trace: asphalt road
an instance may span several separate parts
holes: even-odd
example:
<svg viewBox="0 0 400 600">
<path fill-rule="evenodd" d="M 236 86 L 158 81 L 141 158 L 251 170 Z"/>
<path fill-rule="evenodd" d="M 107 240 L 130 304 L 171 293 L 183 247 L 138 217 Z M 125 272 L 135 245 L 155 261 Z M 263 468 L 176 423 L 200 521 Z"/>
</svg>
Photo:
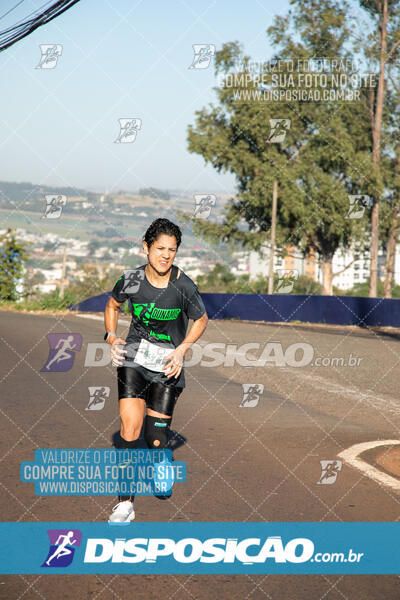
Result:
<svg viewBox="0 0 400 600">
<path fill-rule="evenodd" d="M 178 401 L 172 424 L 175 460 L 185 460 L 188 472 L 187 483 L 176 484 L 171 499 L 161 501 L 154 497 L 135 498 L 136 520 L 145 521 L 399 521 L 399 491 L 344 463 L 333 484 L 318 485 L 321 475 L 320 460 L 337 461 L 339 453 L 357 443 L 381 440 L 400 440 L 400 406 L 398 379 L 400 340 L 399 334 L 349 328 L 313 327 L 211 320 L 200 345 L 225 344 L 227 361 L 203 357 L 203 363 L 186 367 L 186 389 Z M 19 462 L 33 459 L 34 448 L 108 448 L 119 427 L 114 367 L 84 367 L 88 342 L 102 342 L 103 322 L 72 315 L 30 315 L 1 311 L 1 402 L 0 497 L 3 521 L 106 521 L 115 500 L 109 497 L 37 497 L 32 484 L 19 482 Z M 399 597 L 400 580 L 398 576 L 253 575 L 221 576 L 192 575 L 60 576 L 17 575 L 0 577 L 0 597 L 10 599 L 116 598 L 219 599 L 322 600 L 394 600 Z M 67 372 L 42 372 L 49 351 L 48 333 L 81 333 L 82 349 L 76 352 L 73 367 Z M 90 386 L 109 386 L 111 391 L 102 410 L 87 410 Z M 259 385 L 257 396 L 244 396 L 243 385 Z M 263 353 L 269 353 L 270 363 L 253 365 Z M 292 345 L 302 345 L 308 363 L 300 367 L 303 351 Z M 119 325 L 119 335 L 127 334 L 126 325 Z M 249 343 L 260 345 L 249 349 L 242 346 Z"/>
</svg>

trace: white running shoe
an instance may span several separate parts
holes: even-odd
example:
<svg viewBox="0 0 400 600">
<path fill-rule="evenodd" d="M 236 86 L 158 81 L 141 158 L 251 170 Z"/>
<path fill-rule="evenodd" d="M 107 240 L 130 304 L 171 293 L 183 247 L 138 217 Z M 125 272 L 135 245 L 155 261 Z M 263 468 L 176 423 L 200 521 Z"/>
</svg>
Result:
<svg viewBox="0 0 400 600">
<path fill-rule="evenodd" d="M 108 523 L 122 523 L 126 522 L 127 523 L 133 521 L 135 517 L 135 512 L 133 506 L 133 502 L 126 500 L 127 501 L 122 501 L 115 505 L 109 518 Z"/>
</svg>

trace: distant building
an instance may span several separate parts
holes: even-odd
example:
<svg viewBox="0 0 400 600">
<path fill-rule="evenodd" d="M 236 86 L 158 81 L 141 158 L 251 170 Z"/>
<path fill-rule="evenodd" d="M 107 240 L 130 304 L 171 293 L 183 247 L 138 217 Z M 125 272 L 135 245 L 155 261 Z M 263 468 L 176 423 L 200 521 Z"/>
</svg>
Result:
<svg viewBox="0 0 400 600">
<path fill-rule="evenodd" d="M 394 270 L 393 279 L 395 284 L 400 285 L 400 244 L 397 244 L 396 246 L 394 264 Z"/>
<path fill-rule="evenodd" d="M 195 257 L 190 257 L 180 256 L 177 260 L 177 264 L 182 267 L 183 270 L 186 270 L 190 268 L 196 268 L 200 269 L 202 262 L 199 258 Z"/>
<path fill-rule="evenodd" d="M 185 273 L 191 278 L 195 280 L 198 276 L 204 275 L 204 271 L 203 269 L 195 268 L 186 268 L 188 269 L 184 269 Z"/>
<path fill-rule="evenodd" d="M 59 287 L 60 283 L 59 281 L 50 281 L 47 283 L 39 284 L 35 286 L 35 289 L 44 294 L 54 291 Z"/>
<path fill-rule="evenodd" d="M 333 277 L 333 285 L 343 290 L 351 289 L 355 285 L 367 281 L 369 277 L 370 259 L 370 251 L 365 252 L 350 250 L 343 251 L 340 248 L 335 254 L 333 258 L 332 267 L 333 274 L 337 273 L 337 275 Z M 322 272 L 319 279 L 322 284 Z"/>
<path fill-rule="evenodd" d="M 362 251 L 338 249 L 333 258 L 332 267 L 333 274 L 338 273 L 333 279 L 333 285 L 343 290 L 349 290 L 357 284 L 367 281 L 370 275 L 370 249 Z M 301 275 L 307 276 L 322 284 L 323 278 L 323 272 L 316 253 L 312 252 L 306 258 L 296 246 L 286 247 L 287 256 L 281 258 L 279 249 L 275 250 L 274 265 L 274 272 L 278 269 L 295 270 Z M 230 271 L 237 275 L 249 272 L 251 280 L 261 275 L 267 278 L 269 271 L 269 245 L 265 244 L 261 252 L 251 251 L 235 252 L 234 256 L 238 265 L 236 269 Z M 400 284 L 400 243 L 396 248 L 394 282 Z M 379 278 L 383 278 L 385 269 L 385 257 L 380 251 L 378 259 Z"/>
<path fill-rule="evenodd" d="M 313 258 L 309 259 L 304 259 L 298 250 L 293 247 L 288 247 L 288 256 L 282 259 L 280 250 L 276 248 L 274 255 L 274 270 L 281 269 L 293 270 L 297 269 L 300 274 L 305 274 L 306 271 L 310 272 L 310 276 L 314 276 L 315 266 L 315 261 Z M 248 271 L 251 279 L 254 279 L 261 275 L 267 278 L 269 273 L 270 246 L 266 244 L 260 252 L 252 251 L 248 252 Z"/>
</svg>

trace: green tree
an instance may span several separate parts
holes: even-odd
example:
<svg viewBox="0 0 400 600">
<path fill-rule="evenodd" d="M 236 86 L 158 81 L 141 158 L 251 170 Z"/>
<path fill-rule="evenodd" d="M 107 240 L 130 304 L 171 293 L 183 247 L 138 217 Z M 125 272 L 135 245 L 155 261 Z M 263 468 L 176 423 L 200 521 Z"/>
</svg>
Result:
<svg viewBox="0 0 400 600">
<path fill-rule="evenodd" d="M 18 300 L 21 294 L 17 290 L 17 286 L 22 277 L 24 268 L 24 262 L 28 259 L 27 244 L 16 240 L 14 231 L 8 228 L 7 232 L 0 237 L 0 298 L 3 300 L 14 301 Z"/>
<path fill-rule="evenodd" d="M 101 267 L 97 268 L 93 266 L 84 265 L 83 270 L 85 274 L 82 280 L 72 282 L 70 286 L 67 288 L 71 296 L 76 298 L 75 302 L 80 302 L 90 297 L 111 291 L 114 286 L 117 279 L 121 274 L 117 269 L 109 269 L 104 272 Z"/>
<path fill-rule="evenodd" d="M 45 283 L 45 277 L 42 272 L 38 270 L 36 273 L 29 272 L 26 276 L 24 282 L 24 288 L 23 295 L 24 299 L 36 298 L 40 295 L 37 289 L 34 288 L 38 285 Z"/>
<path fill-rule="evenodd" d="M 399 70 L 397 66 L 389 70 L 391 85 L 386 95 L 384 118 L 383 141 L 382 156 L 380 160 L 380 167 L 385 187 L 385 193 L 379 207 L 379 237 L 381 241 L 380 245 L 386 256 L 384 292 L 384 297 L 388 298 L 392 297 L 395 253 L 400 231 L 400 135 L 399 127 L 400 111 L 400 97 Z"/>
<path fill-rule="evenodd" d="M 91 239 L 88 245 L 88 251 L 92 254 L 94 254 L 96 250 L 102 246 L 102 241 L 97 239 Z"/>
<path fill-rule="evenodd" d="M 212 242 L 238 242 L 251 249 L 259 250 L 268 240 L 271 223 L 272 188 L 274 179 L 278 182 L 277 246 L 298 245 L 306 256 L 311 250 L 318 254 L 323 270 L 323 294 L 333 294 L 332 257 L 339 247 L 347 248 L 365 236 L 365 221 L 346 218 L 349 208 L 349 194 L 365 193 L 366 188 L 377 192 L 369 154 L 369 117 L 364 106 L 348 102 L 305 102 L 297 98 L 283 103 L 259 101 L 259 97 L 238 96 L 239 91 L 260 92 L 260 77 L 251 76 L 250 57 L 242 55 L 240 45 L 236 42 L 226 43 L 216 55 L 216 74 L 222 72 L 224 76 L 223 86 L 216 88 L 219 104 L 196 112 L 196 123 L 188 129 L 189 150 L 199 154 L 219 171 L 228 171 L 236 176 L 238 193 L 226 207 L 222 224 L 200 219 L 192 219 L 193 232 Z M 350 36 L 349 7 L 348 2 L 292 0 L 293 10 L 285 17 L 277 17 L 268 34 L 282 61 L 282 74 L 293 77 L 294 87 L 300 88 L 305 71 L 298 61 L 320 56 L 351 57 L 344 46 Z M 270 119 L 291 119 L 283 143 L 269 143 L 271 131 Z M 267 66 L 261 77 L 265 89 L 271 89 L 271 75 Z M 283 90 L 293 89 L 288 79 L 279 86 Z M 238 73 L 235 69 L 239 56 L 243 67 Z M 333 68 L 328 74 L 332 77 L 339 72 Z M 295 71 L 290 72 L 294 61 Z"/>
<path fill-rule="evenodd" d="M 294 283 L 292 294 L 308 295 L 321 295 L 323 290 L 321 284 L 310 277 L 304 275 L 300 275 Z"/>
<path fill-rule="evenodd" d="M 400 138 L 397 136 L 394 152 L 392 156 L 386 156 L 381 159 L 381 169 L 385 171 L 384 174 L 385 183 L 387 184 L 384 202 L 380 201 L 380 211 L 379 226 L 381 245 L 386 257 L 384 288 L 384 297 L 388 298 L 392 297 L 395 255 L 400 229 L 399 217 L 400 205 Z M 378 284 L 377 295 L 379 296 L 380 288 Z M 386 164 L 386 169 L 382 166 Z"/>
<path fill-rule="evenodd" d="M 400 9 L 398 0 L 360 0 L 360 5 L 371 18 L 374 24 L 374 30 L 367 38 L 364 48 L 367 58 L 376 60 L 379 64 L 377 73 L 378 77 L 376 88 L 369 98 L 369 107 L 371 118 L 372 161 L 377 178 L 383 178 L 380 169 L 381 154 L 383 145 L 382 134 L 384 119 L 385 96 L 387 91 L 387 73 L 391 65 L 399 59 L 400 37 Z M 380 205 L 379 201 L 380 195 L 373 195 L 373 205 L 371 213 L 371 269 L 369 295 L 373 297 L 377 295 L 379 235 L 379 211 Z"/>
<path fill-rule="evenodd" d="M 209 273 L 198 276 L 196 282 L 203 293 L 221 293 L 268 294 L 268 280 L 265 276 L 260 275 L 250 280 L 249 275 L 247 274 L 236 276 L 232 274 L 229 267 L 225 264 L 217 263 Z M 321 284 L 306 276 L 301 275 L 294 283 L 292 294 L 314 295 L 318 295 L 322 293 L 322 288 Z M 274 287 L 276 288 L 279 278 L 278 274 L 274 274 Z"/>
<path fill-rule="evenodd" d="M 196 281 L 203 293 L 226 293 L 236 279 L 234 275 L 230 273 L 229 268 L 225 265 L 217 262 L 212 271 L 204 275 L 199 275 Z"/>
</svg>

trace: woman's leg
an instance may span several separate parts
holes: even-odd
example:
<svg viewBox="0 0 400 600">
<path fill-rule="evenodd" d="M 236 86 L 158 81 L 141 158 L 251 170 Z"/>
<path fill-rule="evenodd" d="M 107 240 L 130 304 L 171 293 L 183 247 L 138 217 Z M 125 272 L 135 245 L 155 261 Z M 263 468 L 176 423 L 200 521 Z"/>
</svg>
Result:
<svg viewBox="0 0 400 600">
<path fill-rule="evenodd" d="M 141 398 L 121 398 L 119 401 L 119 411 L 121 423 L 120 434 L 123 439 L 127 441 L 133 441 L 138 439 L 140 434 L 145 413 L 145 400 Z"/>
<path fill-rule="evenodd" d="M 145 441 L 150 449 L 163 449 L 168 448 L 169 444 L 168 439 L 168 431 L 170 427 L 175 404 L 182 390 L 173 386 L 167 386 L 158 382 L 150 384 L 147 402 L 147 412 L 145 428 Z"/>
<path fill-rule="evenodd" d="M 119 410 L 121 423 L 119 437 L 117 440 L 116 445 L 117 449 L 136 449 L 138 446 L 138 442 L 142 426 L 145 413 L 145 400 L 141 398 L 121 398 L 119 401 Z M 118 498 L 119 502 L 126 501 L 126 500 L 133 501 L 133 494 L 128 495 L 119 495 Z"/>
<path fill-rule="evenodd" d="M 116 447 L 120 449 L 135 449 L 138 445 L 138 441 L 145 413 L 145 402 L 147 383 L 139 372 L 135 368 L 122 366 L 117 368 L 118 382 L 119 413 L 121 422 L 119 435 L 117 436 Z M 119 501 L 132 500 L 132 495 L 128 496 L 119 496 Z"/>
<path fill-rule="evenodd" d="M 156 392 L 151 398 L 147 407 L 147 413 L 145 423 L 144 435 L 146 443 L 149 449 L 156 450 L 170 450 L 169 433 L 170 427 L 172 420 L 172 415 L 177 395 L 174 390 L 169 390 L 166 397 L 164 393 L 160 394 L 157 390 L 152 390 Z M 161 486 L 159 493 L 154 494 L 158 498 L 164 500 L 170 497 L 172 493 L 172 485 L 167 487 L 167 481 L 163 480 Z"/>
</svg>

